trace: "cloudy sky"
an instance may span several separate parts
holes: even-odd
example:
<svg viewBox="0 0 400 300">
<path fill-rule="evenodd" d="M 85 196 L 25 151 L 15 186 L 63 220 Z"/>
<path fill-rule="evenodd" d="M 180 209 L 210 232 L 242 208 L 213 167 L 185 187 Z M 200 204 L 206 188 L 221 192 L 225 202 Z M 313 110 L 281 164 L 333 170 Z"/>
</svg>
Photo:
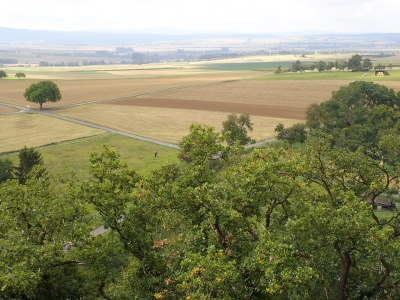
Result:
<svg viewBox="0 0 400 300">
<path fill-rule="evenodd" d="M 400 32 L 400 0 L 253 0 L 8 0 L 4 0 L 0 13 L 0 27 L 48 30 L 78 31 L 98 29 L 124 30 L 163 27 L 169 27 L 192 31 L 203 31 L 257 33 L 269 33 L 308 30 L 312 29 L 326 32 L 347 33 L 390 32 Z"/>
</svg>

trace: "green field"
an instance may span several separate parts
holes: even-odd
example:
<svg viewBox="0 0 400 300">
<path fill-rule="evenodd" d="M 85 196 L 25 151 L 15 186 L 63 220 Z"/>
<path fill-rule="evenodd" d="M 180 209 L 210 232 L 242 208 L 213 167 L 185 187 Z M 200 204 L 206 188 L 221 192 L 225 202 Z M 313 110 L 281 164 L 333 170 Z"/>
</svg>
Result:
<svg viewBox="0 0 400 300">
<path fill-rule="evenodd" d="M 115 150 L 121 155 L 121 160 L 127 162 L 128 166 L 141 174 L 146 174 L 158 167 L 169 162 L 179 163 L 177 156 L 180 151 L 150 143 L 144 142 L 130 138 L 114 134 L 109 134 L 95 139 L 78 141 L 74 143 L 73 141 L 66 144 L 62 143 L 58 145 L 54 145 L 49 147 L 40 147 L 36 148 L 42 153 L 45 165 L 51 174 L 64 173 L 74 171 L 77 177 L 83 179 L 88 178 L 89 162 L 89 156 L 91 152 L 98 152 L 102 151 L 103 144 Z M 7 157 L 11 159 L 16 166 L 18 160 L 17 153 L 0 156 L 3 158 Z M 158 152 L 157 158 L 154 158 L 154 152 Z"/>
<path fill-rule="evenodd" d="M 287 61 L 283 62 L 254 62 L 232 63 L 207 63 L 203 65 L 197 66 L 201 69 L 211 70 L 226 71 L 271 71 L 277 69 L 279 65 L 283 68 L 288 68 L 292 66 L 293 61 Z"/>
</svg>

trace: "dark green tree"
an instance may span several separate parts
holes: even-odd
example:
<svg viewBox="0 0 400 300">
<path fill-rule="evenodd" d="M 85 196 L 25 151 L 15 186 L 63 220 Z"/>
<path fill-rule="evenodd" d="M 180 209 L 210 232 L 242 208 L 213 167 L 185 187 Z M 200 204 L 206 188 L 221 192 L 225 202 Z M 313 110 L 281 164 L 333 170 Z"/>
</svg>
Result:
<svg viewBox="0 0 400 300">
<path fill-rule="evenodd" d="M 275 74 L 281 74 L 282 72 L 281 66 L 278 66 L 277 71 L 276 69 Z"/>
<path fill-rule="evenodd" d="M 358 54 L 354 55 L 349 59 L 347 64 L 347 68 L 353 71 L 360 71 L 362 67 L 361 66 L 362 58 L 363 57 Z"/>
<path fill-rule="evenodd" d="M 31 84 L 25 91 L 23 95 L 26 99 L 28 101 L 35 103 L 39 103 L 41 111 L 42 109 L 42 104 L 48 102 L 56 102 L 61 100 L 61 95 L 60 91 L 58 87 L 55 83 L 51 81 L 46 80 L 44 81 L 40 81 L 36 83 Z"/>
<path fill-rule="evenodd" d="M 326 62 L 325 70 L 330 71 L 331 71 L 334 66 L 334 63 L 332 62 L 328 62 L 327 64 Z"/>
<path fill-rule="evenodd" d="M 372 63 L 370 59 L 368 58 L 366 58 L 362 60 L 362 69 L 367 70 L 368 70 L 368 71 L 372 69 Z"/>
<path fill-rule="evenodd" d="M 290 145 L 292 147 L 294 143 L 298 142 L 300 143 L 304 143 L 307 135 L 306 130 L 305 124 L 299 123 L 295 124 L 289 128 L 285 128 L 283 124 L 279 123 L 276 127 L 274 131 L 277 132 L 277 139 L 279 140 L 283 140 L 287 141 Z"/>
<path fill-rule="evenodd" d="M 2 159 L 0 157 L 0 183 L 1 183 L 13 178 L 13 172 L 14 168 L 12 163 L 10 159 L 6 158 Z"/>
<path fill-rule="evenodd" d="M 29 174 L 34 166 L 43 165 L 43 159 L 41 153 L 37 150 L 33 148 L 27 148 L 26 146 L 18 152 L 19 163 L 15 169 L 14 173 L 15 177 L 19 182 L 20 184 L 24 184 L 28 178 Z M 39 174 L 36 174 L 36 177 L 44 177 L 46 174 L 46 168 L 41 168 Z"/>
<path fill-rule="evenodd" d="M 251 137 L 248 136 L 248 131 L 253 131 L 253 123 L 251 123 L 249 114 L 243 114 L 239 116 L 233 114 L 229 115 L 226 121 L 224 121 L 222 125 L 223 127 L 222 134 L 228 134 L 227 143 L 232 146 L 235 142 L 239 142 L 240 145 L 246 145 L 252 141 Z"/>
<path fill-rule="evenodd" d="M 7 73 L 3 70 L 0 70 L 0 79 L 8 77 Z"/>
<path fill-rule="evenodd" d="M 25 73 L 19 72 L 15 74 L 15 77 L 21 78 L 22 77 L 26 77 Z"/>
<path fill-rule="evenodd" d="M 319 72 L 321 72 L 325 70 L 326 66 L 325 62 L 321 60 L 318 62 L 317 61 L 316 68 L 318 71 Z"/>
</svg>

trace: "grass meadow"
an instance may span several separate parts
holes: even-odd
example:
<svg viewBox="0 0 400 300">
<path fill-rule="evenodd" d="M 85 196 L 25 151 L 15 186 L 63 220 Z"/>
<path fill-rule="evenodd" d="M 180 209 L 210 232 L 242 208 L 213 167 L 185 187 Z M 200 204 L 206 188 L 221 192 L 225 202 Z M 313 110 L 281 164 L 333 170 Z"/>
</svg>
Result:
<svg viewBox="0 0 400 300">
<path fill-rule="evenodd" d="M 89 157 L 91 152 L 101 152 L 104 145 L 117 151 L 121 156 L 121 161 L 125 161 L 131 169 L 137 170 L 140 174 L 147 174 L 152 170 L 169 162 L 174 163 L 179 163 L 177 156 L 179 152 L 178 150 L 150 143 L 140 141 L 126 137 L 114 134 L 104 134 L 91 139 L 83 139 L 79 141 L 73 141 L 50 146 L 37 148 L 42 154 L 45 164 L 50 174 L 57 174 L 71 172 L 75 172 L 77 178 L 84 179 L 88 178 L 89 172 Z M 17 152 L 10 154 L 2 154 L 0 157 L 7 157 L 11 159 L 15 166 L 18 161 Z M 154 158 L 154 152 L 158 152 L 157 158 Z"/>
</svg>

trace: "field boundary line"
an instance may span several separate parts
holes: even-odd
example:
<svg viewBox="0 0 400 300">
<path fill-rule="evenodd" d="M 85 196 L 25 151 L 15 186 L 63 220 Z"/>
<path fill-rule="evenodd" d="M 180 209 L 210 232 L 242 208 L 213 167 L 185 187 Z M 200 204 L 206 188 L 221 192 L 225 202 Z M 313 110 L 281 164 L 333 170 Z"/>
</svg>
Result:
<svg viewBox="0 0 400 300">
<path fill-rule="evenodd" d="M 112 134 L 110 132 L 106 132 L 100 134 L 79 138 L 52 143 L 50 143 L 38 146 L 32 148 L 38 149 L 54 147 L 65 145 L 80 143 L 81 142 L 93 140 L 107 136 Z M 0 155 L 4 155 L 17 153 L 21 150 L 11 150 L 13 151 L 0 152 Z"/>
<path fill-rule="evenodd" d="M 180 150 L 180 147 L 177 145 L 157 140 L 137 135 L 118 130 L 88 122 L 59 115 L 54 114 L 48 111 L 32 111 L 26 113 L 33 113 L 40 114 L 70 122 L 85 126 L 94 128 L 99 129 L 104 131 L 121 135 L 148 142 L 168 147 Z"/>
</svg>

